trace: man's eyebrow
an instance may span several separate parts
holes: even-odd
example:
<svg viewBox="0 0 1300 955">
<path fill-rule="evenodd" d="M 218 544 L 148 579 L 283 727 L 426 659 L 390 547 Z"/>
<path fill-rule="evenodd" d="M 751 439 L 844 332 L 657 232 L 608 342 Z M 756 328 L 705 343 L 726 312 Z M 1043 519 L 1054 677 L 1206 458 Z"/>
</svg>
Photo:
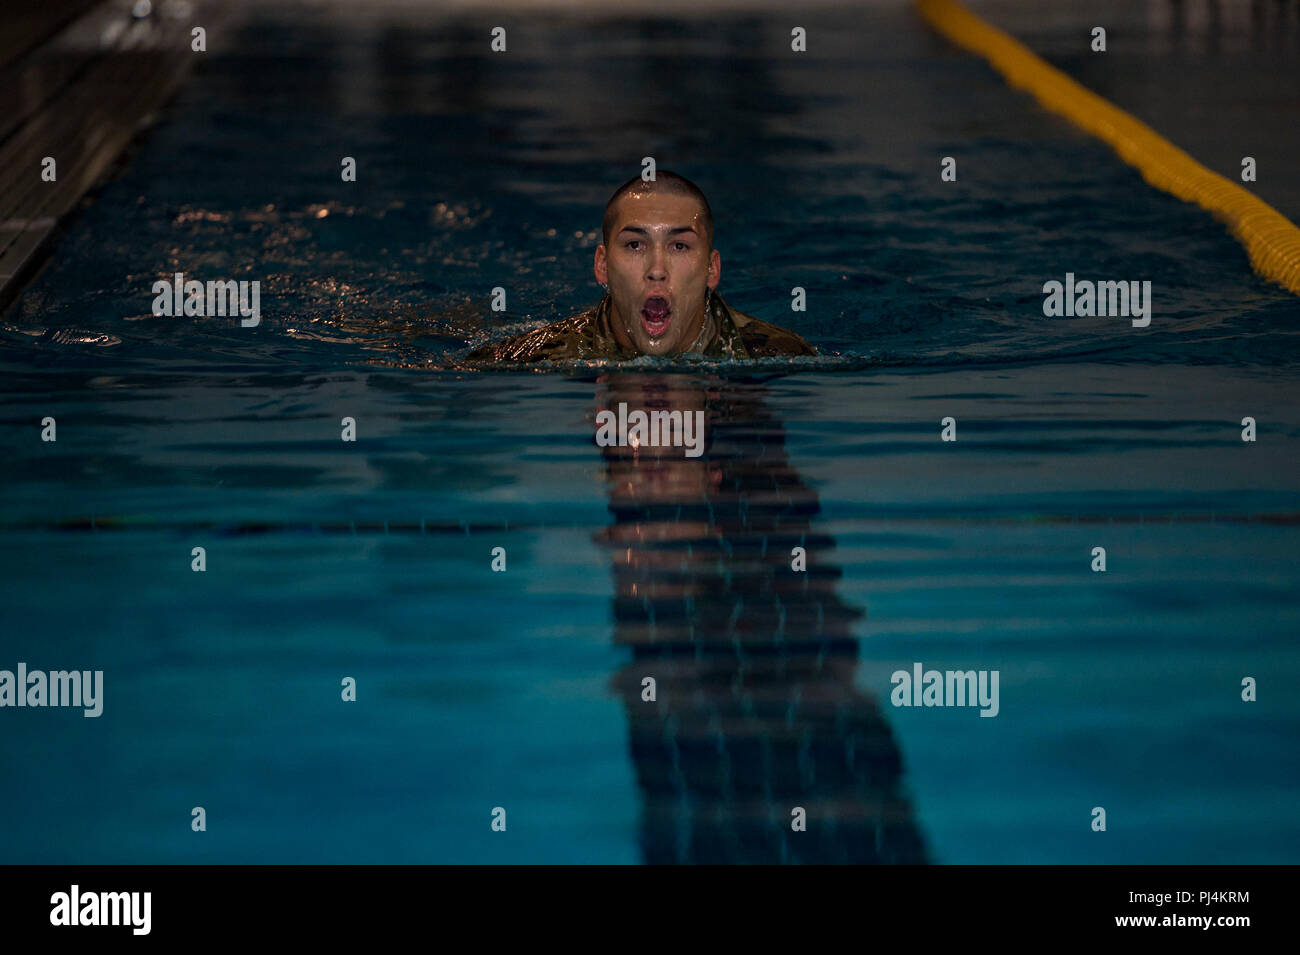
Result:
<svg viewBox="0 0 1300 955">
<path fill-rule="evenodd" d="M 628 231 L 644 235 L 649 235 L 649 230 L 644 227 L 635 225 L 626 225 L 620 231 L 620 233 Z M 680 226 L 669 230 L 668 235 L 674 235 L 686 232 L 698 235 L 697 231 L 691 226 Z"/>
</svg>

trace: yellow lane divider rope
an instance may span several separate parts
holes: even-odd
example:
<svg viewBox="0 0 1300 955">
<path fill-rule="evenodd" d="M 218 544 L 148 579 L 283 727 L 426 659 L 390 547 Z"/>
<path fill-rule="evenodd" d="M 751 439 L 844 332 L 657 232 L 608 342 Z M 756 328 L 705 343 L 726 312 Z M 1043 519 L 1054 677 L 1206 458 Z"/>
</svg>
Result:
<svg viewBox="0 0 1300 955">
<path fill-rule="evenodd" d="M 1300 295 L 1300 229 L 1262 200 L 1237 184 L 1209 170 L 1140 121 L 1089 90 L 1047 63 L 1011 36 L 983 21 L 955 0 L 915 0 L 919 13 L 950 41 L 985 58 L 1014 87 L 1029 91 L 1045 108 L 1062 115 L 1112 146 L 1122 159 L 1139 170 L 1146 182 L 1183 200 L 1193 202 L 1217 215 L 1246 249 L 1256 272 Z"/>
</svg>

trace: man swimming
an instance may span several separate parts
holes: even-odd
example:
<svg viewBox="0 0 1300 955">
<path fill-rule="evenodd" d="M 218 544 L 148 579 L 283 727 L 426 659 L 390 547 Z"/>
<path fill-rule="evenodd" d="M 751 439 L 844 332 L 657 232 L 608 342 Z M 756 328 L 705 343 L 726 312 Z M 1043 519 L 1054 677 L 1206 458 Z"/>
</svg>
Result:
<svg viewBox="0 0 1300 955">
<path fill-rule="evenodd" d="M 691 354 L 709 357 L 752 358 L 817 354 L 801 336 L 730 308 L 716 291 L 721 272 L 721 255 L 713 246 L 713 219 L 707 199 L 695 184 L 676 174 L 662 169 L 652 182 L 636 177 L 618 188 L 606 205 L 602 227 L 603 243 L 595 250 L 594 273 L 607 292 L 597 305 L 577 315 L 475 350 L 468 361 L 527 362 L 573 359 L 628 359 L 643 355 Z"/>
</svg>

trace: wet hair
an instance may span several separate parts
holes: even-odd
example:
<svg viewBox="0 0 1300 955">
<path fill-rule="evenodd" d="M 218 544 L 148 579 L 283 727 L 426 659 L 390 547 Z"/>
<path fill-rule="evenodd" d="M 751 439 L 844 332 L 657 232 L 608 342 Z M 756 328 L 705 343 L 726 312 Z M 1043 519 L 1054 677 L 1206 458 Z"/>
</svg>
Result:
<svg viewBox="0 0 1300 955">
<path fill-rule="evenodd" d="M 603 241 L 606 246 L 610 244 L 611 233 L 616 221 L 616 204 L 622 196 L 631 191 L 644 192 L 667 191 L 674 194 L 690 196 L 699 202 L 703 210 L 702 223 L 705 233 L 704 239 L 712 250 L 714 232 L 712 212 L 704 193 L 691 181 L 673 172 L 666 170 L 657 170 L 655 181 L 643 181 L 640 176 L 632 178 L 619 187 L 608 200 L 604 214 L 602 227 Z"/>
</svg>

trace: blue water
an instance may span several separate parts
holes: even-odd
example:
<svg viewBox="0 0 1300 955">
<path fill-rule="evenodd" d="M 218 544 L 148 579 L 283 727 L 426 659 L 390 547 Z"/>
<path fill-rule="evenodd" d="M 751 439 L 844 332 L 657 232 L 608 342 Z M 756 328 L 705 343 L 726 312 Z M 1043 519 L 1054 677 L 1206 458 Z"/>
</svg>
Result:
<svg viewBox="0 0 1300 955">
<path fill-rule="evenodd" d="M 907 7 L 802 12 L 816 55 L 789 54 L 787 17 L 755 13 L 636 19 L 511 15 L 508 54 L 487 52 L 493 16 L 256 5 L 220 24 L 188 85 L 62 238 L 49 264 L 3 321 L 0 669 L 103 669 L 105 710 L 0 709 L 0 862 L 1298 862 L 1297 625 L 1300 417 L 1295 388 L 1300 300 L 1252 274 L 1243 251 L 1210 215 L 1150 189 L 1133 170 L 927 31 Z M 727 301 L 804 334 L 824 356 L 777 368 L 658 366 L 504 374 L 455 370 L 469 347 L 585 308 L 599 294 L 590 270 L 604 201 L 647 154 L 702 184 L 714 209 Z M 594 414 L 618 402 L 705 411 L 710 445 L 700 458 L 596 448 Z M 151 285 L 173 274 L 261 280 L 263 321 L 154 318 Z M 1043 318 L 1041 285 L 1065 275 L 1153 281 L 1154 320 Z M 1000 710 L 892 706 L 890 674 L 914 665 L 1000 672 Z M 1266 103 L 1253 119 L 1263 151 L 1287 123 Z M 942 155 L 958 157 L 958 182 L 939 181 Z M 339 181 L 340 157 L 358 158 L 358 182 Z M 788 310 L 793 285 L 808 289 L 809 311 Z M 505 316 L 487 307 L 493 286 L 509 292 Z M 957 419 L 958 441 L 939 441 L 942 417 Z M 57 419 L 58 442 L 39 441 L 44 416 Z M 358 441 L 339 441 L 341 418 L 357 420 Z M 790 831 L 793 806 L 807 809 L 808 831 Z M 1093 547 L 1107 548 L 1107 572 L 1090 571 Z M 1257 442 L 1239 439 L 1245 415 L 1258 420 Z M 190 571 L 194 546 L 207 548 L 207 572 Z M 790 570 L 792 547 L 807 551 L 808 572 Z M 357 680 L 357 702 L 339 699 L 343 677 Z M 194 806 L 206 808 L 207 832 L 190 830 Z M 1258 680 L 1258 701 L 1240 699 L 1245 676 Z"/>
</svg>

